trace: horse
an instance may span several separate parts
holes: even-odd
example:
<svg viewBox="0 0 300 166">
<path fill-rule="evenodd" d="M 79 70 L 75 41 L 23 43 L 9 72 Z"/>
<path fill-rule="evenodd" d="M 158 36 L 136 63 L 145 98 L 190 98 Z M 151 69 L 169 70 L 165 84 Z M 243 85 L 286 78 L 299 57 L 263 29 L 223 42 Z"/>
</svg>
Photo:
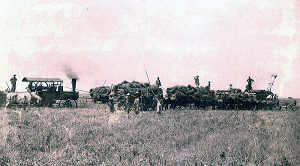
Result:
<svg viewBox="0 0 300 166">
<path fill-rule="evenodd" d="M 10 108 L 15 105 L 16 106 L 21 106 L 25 109 L 28 107 L 26 106 L 34 105 L 38 105 L 42 99 L 40 99 L 42 98 L 35 93 L 23 92 L 10 92 L 12 93 L 7 93 L 6 103 L 6 108 Z"/>
</svg>

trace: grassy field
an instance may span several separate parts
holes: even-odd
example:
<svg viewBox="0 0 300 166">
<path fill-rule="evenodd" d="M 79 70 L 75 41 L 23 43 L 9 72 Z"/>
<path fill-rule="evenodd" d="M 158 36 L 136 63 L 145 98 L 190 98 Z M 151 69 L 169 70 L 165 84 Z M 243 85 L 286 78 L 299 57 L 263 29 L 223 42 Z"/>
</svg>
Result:
<svg viewBox="0 0 300 166">
<path fill-rule="evenodd" d="M 109 113 L 107 106 L 98 104 L 87 108 L 70 109 L 64 108 L 30 108 L 25 111 L 20 109 L 14 110 L 1 108 L 0 113 L 0 165 L 300 165 L 300 111 L 231 111 L 211 110 L 207 111 L 201 110 L 168 110 L 159 115 L 154 112 L 142 112 L 137 115 L 132 112 L 128 114 L 124 112 Z"/>
</svg>

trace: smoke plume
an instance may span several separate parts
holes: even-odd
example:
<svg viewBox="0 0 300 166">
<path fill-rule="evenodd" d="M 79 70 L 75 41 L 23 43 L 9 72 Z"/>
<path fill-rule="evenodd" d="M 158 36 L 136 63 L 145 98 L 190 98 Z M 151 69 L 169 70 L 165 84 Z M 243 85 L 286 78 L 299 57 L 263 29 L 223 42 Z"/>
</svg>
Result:
<svg viewBox="0 0 300 166">
<path fill-rule="evenodd" d="M 79 77 L 78 77 L 76 72 L 68 65 L 64 64 L 66 65 L 63 65 L 63 69 L 67 77 L 71 79 L 74 78 L 79 79 Z"/>
</svg>

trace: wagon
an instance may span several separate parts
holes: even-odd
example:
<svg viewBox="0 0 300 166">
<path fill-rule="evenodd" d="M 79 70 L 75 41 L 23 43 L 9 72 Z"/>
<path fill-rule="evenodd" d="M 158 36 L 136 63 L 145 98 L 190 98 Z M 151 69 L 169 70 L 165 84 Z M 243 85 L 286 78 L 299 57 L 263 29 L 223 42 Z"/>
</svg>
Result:
<svg viewBox="0 0 300 166">
<path fill-rule="evenodd" d="M 124 110 L 128 111 L 133 110 L 142 110 L 140 111 L 154 110 L 156 107 L 157 103 L 157 99 L 163 99 L 163 90 L 157 86 L 155 85 L 151 85 L 148 83 L 142 83 L 135 81 L 130 82 L 126 81 L 123 81 L 122 83 L 115 85 L 111 87 L 107 86 L 95 87 L 97 88 L 90 89 L 90 95 L 94 100 L 95 102 L 100 101 L 100 102 L 105 104 L 109 103 L 110 98 L 111 98 L 118 108 L 120 110 Z"/>
</svg>

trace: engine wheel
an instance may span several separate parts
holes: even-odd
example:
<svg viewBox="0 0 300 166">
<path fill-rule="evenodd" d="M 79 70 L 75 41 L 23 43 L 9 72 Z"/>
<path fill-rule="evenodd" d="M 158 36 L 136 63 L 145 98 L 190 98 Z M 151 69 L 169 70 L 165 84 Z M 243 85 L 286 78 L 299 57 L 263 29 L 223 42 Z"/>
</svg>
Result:
<svg viewBox="0 0 300 166">
<path fill-rule="evenodd" d="M 78 108 L 77 105 L 77 101 L 75 100 L 69 100 L 69 98 L 66 102 L 66 107 L 71 108 Z"/>
<path fill-rule="evenodd" d="M 59 107 L 74 108 L 78 108 L 77 105 L 77 101 L 75 100 L 66 99 L 68 100 L 63 100 L 59 101 L 58 106 Z"/>
</svg>

